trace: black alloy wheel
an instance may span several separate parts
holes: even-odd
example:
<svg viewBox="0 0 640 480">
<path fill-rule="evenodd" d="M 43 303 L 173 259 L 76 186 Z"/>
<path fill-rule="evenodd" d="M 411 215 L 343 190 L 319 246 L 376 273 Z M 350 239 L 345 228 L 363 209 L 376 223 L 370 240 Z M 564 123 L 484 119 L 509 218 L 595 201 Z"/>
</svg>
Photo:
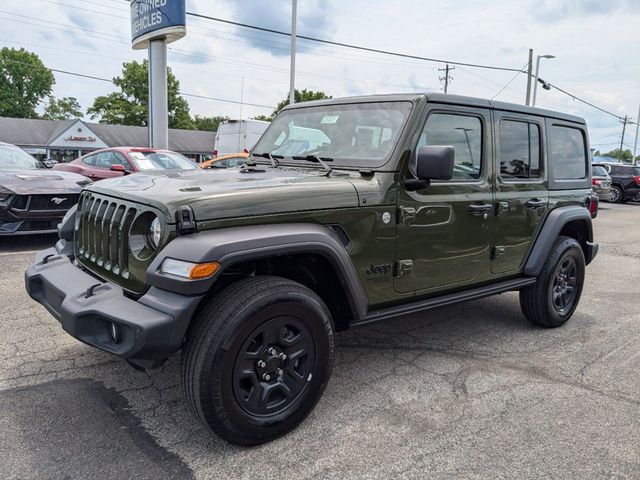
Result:
<svg viewBox="0 0 640 480">
<path fill-rule="evenodd" d="M 235 361 L 233 387 L 236 401 L 249 415 L 262 416 L 274 415 L 285 410 L 296 401 L 308 385 L 308 380 L 312 375 L 316 354 L 316 347 L 312 335 L 302 321 L 296 318 L 283 316 L 271 319 L 255 330 L 244 343 L 239 351 Z"/>
<path fill-rule="evenodd" d="M 553 286 L 550 291 L 552 303 L 555 309 L 560 315 L 564 315 L 572 308 L 576 298 L 577 286 L 577 266 L 576 261 L 572 256 L 567 256 L 558 265 L 555 273 Z"/>
</svg>

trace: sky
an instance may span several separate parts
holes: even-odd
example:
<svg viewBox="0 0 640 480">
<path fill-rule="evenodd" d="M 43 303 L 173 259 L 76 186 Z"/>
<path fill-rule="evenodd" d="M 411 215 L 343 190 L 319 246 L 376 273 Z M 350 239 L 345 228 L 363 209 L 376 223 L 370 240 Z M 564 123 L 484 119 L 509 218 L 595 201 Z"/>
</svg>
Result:
<svg viewBox="0 0 640 480">
<path fill-rule="evenodd" d="M 640 0 L 459 0 L 455 1 L 413 0 L 376 1 L 298 0 L 298 34 L 322 39 L 431 58 L 520 69 L 526 65 L 530 47 L 535 55 L 553 54 L 556 58 L 540 60 L 540 77 L 565 90 L 619 116 L 629 115 L 636 121 L 640 104 Z M 169 65 L 181 83 L 181 91 L 222 100 L 188 98 L 192 114 L 249 118 L 259 114 L 270 114 L 274 106 L 288 95 L 290 38 L 187 16 L 187 37 L 169 45 Z M 48 67 L 109 79 L 120 74 L 123 62 L 145 59 L 147 52 L 131 50 L 128 0 L 0 0 L 0 47 L 23 47 L 38 54 Z M 401 58 L 298 40 L 296 89 L 321 90 L 335 97 L 381 93 L 442 91 L 442 63 Z M 288 32 L 291 26 L 291 0 L 187 0 L 187 11 Z M 511 72 L 456 65 L 448 93 L 524 104 L 527 76 Z M 619 147 L 623 126 L 617 118 L 583 104 L 553 88 L 550 92 L 539 88 L 537 106 L 579 115 L 588 121 L 592 147 L 605 151 Z M 78 98 L 84 110 L 99 96 L 115 90 L 110 83 L 56 73 L 55 96 Z M 624 148 L 633 148 L 635 125 L 627 125 Z"/>
</svg>

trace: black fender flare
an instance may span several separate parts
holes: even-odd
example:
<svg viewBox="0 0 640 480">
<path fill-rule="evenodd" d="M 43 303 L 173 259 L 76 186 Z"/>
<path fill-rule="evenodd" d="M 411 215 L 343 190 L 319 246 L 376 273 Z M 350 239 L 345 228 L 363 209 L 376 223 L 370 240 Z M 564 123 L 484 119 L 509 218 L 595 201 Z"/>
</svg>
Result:
<svg viewBox="0 0 640 480">
<path fill-rule="evenodd" d="M 563 228 L 569 223 L 574 221 L 578 221 L 586 223 L 588 231 L 588 238 L 585 239 L 587 244 L 585 254 L 585 260 L 588 265 L 597 252 L 597 245 L 593 240 L 592 220 L 590 213 L 585 207 L 575 206 L 569 206 L 557 207 L 548 214 L 530 252 L 524 268 L 524 275 L 537 276 L 542 269 L 548 254 Z"/>
<path fill-rule="evenodd" d="M 222 272 L 231 265 L 238 262 L 301 253 L 312 253 L 321 255 L 331 263 L 346 293 L 355 318 L 361 318 L 366 314 L 368 301 L 356 269 L 345 247 L 340 241 L 333 229 L 324 225 L 308 223 L 295 223 L 233 227 L 217 229 L 178 237 L 165 246 L 151 263 L 147 270 L 148 283 L 155 287 L 187 295 L 202 295 L 208 291 Z M 159 273 L 161 264 L 166 257 L 195 263 L 214 262 L 220 263 L 221 267 L 212 277 L 201 280 L 189 280 L 166 276 Z"/>
</svg>

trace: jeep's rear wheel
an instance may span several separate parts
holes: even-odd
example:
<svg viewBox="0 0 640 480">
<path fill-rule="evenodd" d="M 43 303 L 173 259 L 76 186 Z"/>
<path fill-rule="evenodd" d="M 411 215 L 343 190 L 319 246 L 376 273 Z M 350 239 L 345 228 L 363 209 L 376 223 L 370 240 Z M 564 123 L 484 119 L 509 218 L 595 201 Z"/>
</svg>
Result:
<svg viewBox="0 0 640 480">
<path fill-rule="evenodd" d="M 573 314 L 578 304 L 582 292 L 585 272 L 585 263 L 583 251 L 579 243 L 573 238 L 560 236 L 556 242 L 542 269 L 535 284 L 520 291 L 520 302 L 523 313 L 531 322 L 546 327 L 556 327 L 565 323 Z"/>
<path fill-rule="evenodd" d="M 185 394 L 192 409 L 211 430 L 229 442 L 241 445 L 255 445 L 272 440 L 292 430 L 312 411 L 323 392 L 330 376 L 333 360 L 333 328 L 330 313 L 322 301 L 315 293 L 298 283 L 283 278 L 266 276 L 253 278 L 232 284 L 210 300 L 200 313 L 186 343 L 182 360 L 182 381 Z"/>
</svg>

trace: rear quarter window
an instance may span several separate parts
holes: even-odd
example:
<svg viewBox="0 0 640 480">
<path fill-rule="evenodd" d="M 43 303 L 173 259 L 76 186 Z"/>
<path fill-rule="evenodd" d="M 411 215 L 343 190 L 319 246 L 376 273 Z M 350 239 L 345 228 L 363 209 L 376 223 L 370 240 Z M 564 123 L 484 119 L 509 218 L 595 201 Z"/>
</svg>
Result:
<svg viewBox="0 0 640 480">
<path fill-rule="evenodd" d="M 550 164 L 552 175 L 555 180 L 573 180 L 586 178 L 587 174 L 587 161 L 585 137 L 581 129 L 566 126 L 556 125 L 552 125 L 549 133 L 550 155 Z"/>
</svg>

